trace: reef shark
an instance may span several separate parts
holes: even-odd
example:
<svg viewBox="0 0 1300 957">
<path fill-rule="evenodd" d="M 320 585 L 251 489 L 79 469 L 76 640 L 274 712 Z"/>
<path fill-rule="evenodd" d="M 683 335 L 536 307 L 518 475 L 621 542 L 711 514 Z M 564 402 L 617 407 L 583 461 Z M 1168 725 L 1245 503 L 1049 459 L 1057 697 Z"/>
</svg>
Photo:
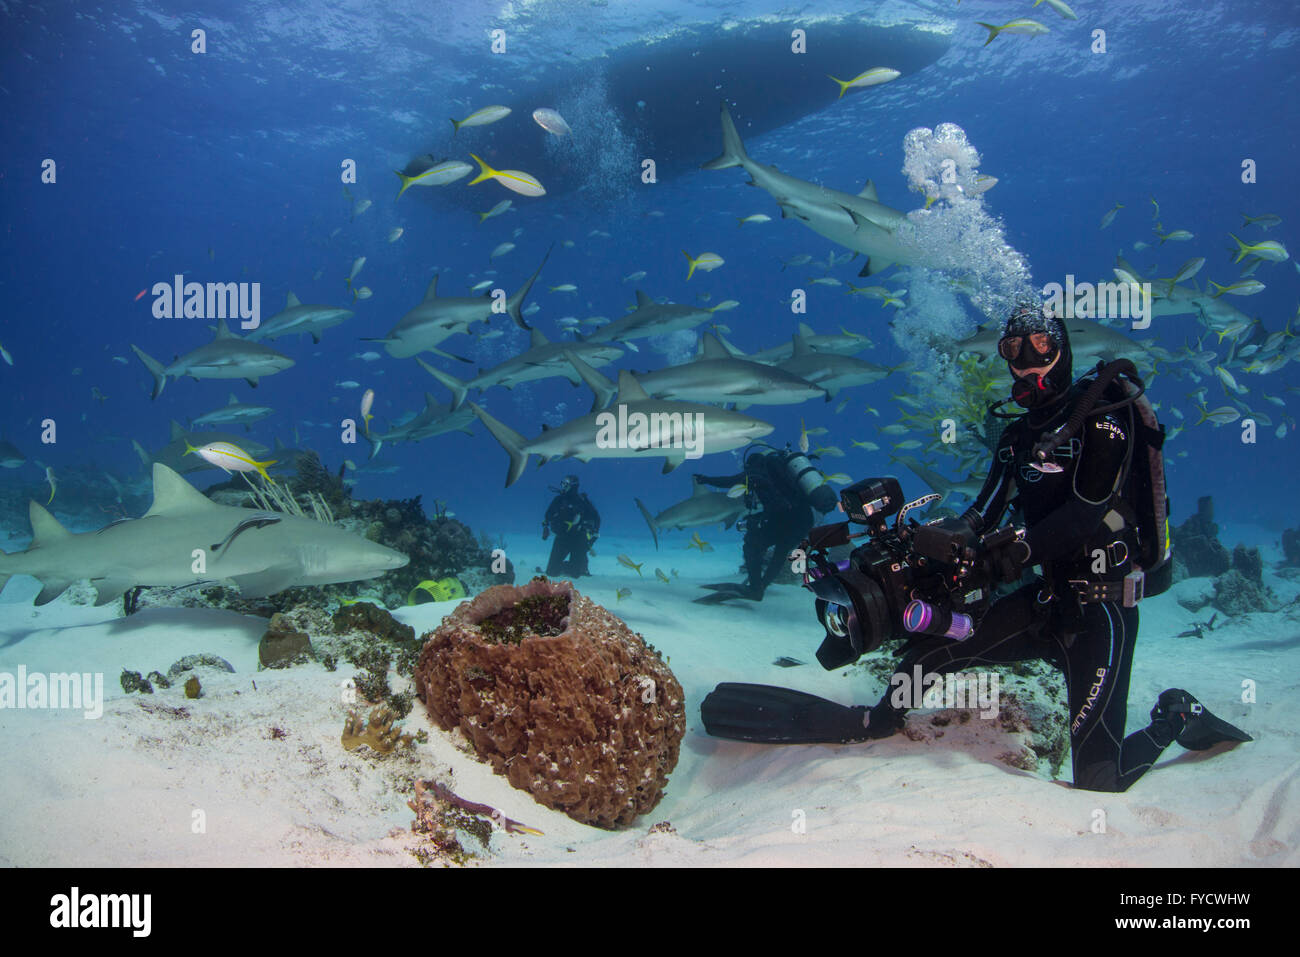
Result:
<svg viewBox="0 0 1300 957">
<path fill-rule="evenodd" d="M 752 404 L 796 404 L 815 398 L 824 398 L 826 393 L 821 387 L 784 370 L 733 356 L 713 334 L 702 336 L 700 357 L 691 362 L 638 374 L 636 380 L 648 394 L 659 398 L 708 403 L 733 403 L 738 411 Z M 603 406 L 614 396 L 614 383 L 570 354 L 569 360 L 575 371 L 588 382 Z"/>
<path fill-rule="evenodd" d="M 744 496 L 730 497 L 724 492 L 714 490 L 696 483 L 691 496 L 666 508 L 657 515 L 653 515 L 639 498 L 634 499 L 652 533 L 657 549 L 659 545 L 659 531 L 672 530 L 722 523 L 729 528 L 741 517 L 750 511 L 745 504 Z"/>
<path fill-rule="evenodd" d="M 882 380 L 895 370 L 849 356 L 832 353 L 820 353 L 812 351 L 800 335 L 796 332 L 792 337 L 792 356 L 778 364 L 777 368 L 814 384 L 824 390 L 827 402 L 835 398 L 840 389 L 870 384 Z"/>
<path fill-rule="evenodd" d="M 870 180 L 857 195 L 831 189 L 782 173 L 775 167 L 760 163 L 749 157 L 724 100 L 721 106 L 723 153 L 703 165 L 704 170 L 718 170 L 740 166 L 751 176 L 751 183 L 771 194 L 782 210 L 782 217 L 798 219 L 815 232 L 846 248 L 862 253 L 868 260 L 859 275 L 874 275 L 895 264 L 924 265 L 918 251 L 896 239 L 896 230 L 906 219 L 906 214 L 879 202 L 874 185 Z"/>
<path fill-rule="evenodd" d="M 6 439 L 0 439 L 0 467 L 12 469 L 21 467 L 26 461 L 25 456 L 10 442 Z"/>
<path fill-rule="evenodd" d="M 149 511 L 139 519 L 123 519 L 94 532 L 70 533 L 43 507 L 33 501 L 28 504 L 34 540 L 24 552 L 0 555 L 0 590 L 13 574 L 28 574 L 43 583 L 35 604 L 46 605 L 79 579 L 89 579 L 97 593 L 96 606 L 113 601 L 134 586 L 181 586 L 206 582 L 235 585 L 246 598 L 262 597 L 292 587 L 370 579 L 409 563 L 406 555 L 336 527 L 295 515 L 226 506 L 212 502 L 165 465 L 153 465 L 154 498 Z"/>
<path fill-rule="evenodd" d="M 708 405 L 651 398 L 629 371 L 620 371 L 616 412 L 593 412 L 552 428 L 545 428 L 539 436 L 529 440 L 489 415 L 473 402 L 470 407 L 511 457 L 505 487 L 512 485 L 522 475 L 530 455 L 541 455 L 543 464 L 553 458 L 574 457 L 584 462 L 597 458 L 640 458 L 664 456 L 663 473 L 671 472 L 693 451 L 692 457 L 741 447 L 774 431 L 772 425 L 749 416 Z M 675 423 L 684 426 L 689 421 L 691 432 L 673 428 Z M 651 437 L 650 429 L 658 430 L 659 441 Z M 637 423 L 645 423 L 645 429 L 637 432 Z"/>
<path fill-rule="evenodd" d="M 636 290 L 637 306 L 634 311 L 599 328 L 581 340 L 590 343 L 621 341 L 660 335 L 698 326 L 712 318 L 717 306 L 706 309 L 673 303 L 657 303 L 641 290 Z"/>
<path fill-rule="evenodd" d="M 293 360 L 267 346 L 238 337 L 231 333 L 224 320 L 218 320 L 213 340 L 176 359 L 166 366 L 149 356 L 132 343 L 131 347 L 155 379 L 151 397 L 156 399 L 164 389 L 168 378 L 190 377 L 196 379 L 244 379 L 255 388 L 261 376 L 270 375 L 295 365 Z"/>
<path fill-rule="evenodd" d="M 935 492 L 940 494 L 945 499 L 954 494 L 972 500 L 977 496 L 983 484 L 983 479 L 973 476 L 961 481 L 948 479 L 912 456 L 890 455 L 891 459 L 907 467 L 927 484 Z"/>
<path fill-rule="evenodd" d="M 243 424 L 247 430 L 250 425 L 273 414 L 274 410 L 270 407 L 247 403 L 241 403 L 232 392 L 227 405 L 201 415 L 191 420 L 191 426 L 226 424 Z"/>
<path fill-rule="evenodd" d="M 474 414 L 467 409 L 457 409 L 437 402 L 431 394 L 425 393 L 425 408 L 383 434 L 371 433 L 368 438 L 371 445 L 370 459 L 375 458 L 384 443 L 413 442 L 450 431 L 461 431 L 472 435 L 470 426 L 474 420 Z"/>
<path fill-rule="evenodd" d="M 554 377 L 564 377 L 577 386 L 581 380 L 566 357 L 566 352 L 572 352 L 594 367 L 606 365 L 623 355 L 623 350 L 613 344 L 584 341 L 549 342 L 540 330 L 535 328 L 530 331 L 531 340 L 530 349 L 490 369 L 481 371 L 473 379 L 462 381 L 416 358 L 422 367 L 450 390 L 454 396 L 452 409 L 461 408 L 469 389 L 483 390 L 496 385 L 512 388 L 520 383 Z"/>
<path fill-rule="evenodd" d="M 844 331 L 840 334 L 817 334 L 807 323 L 798 324 L 798 334 L 810 350 L 814 352 L 844 355 L 853 355 L 873 346 L 870 339 L 861 334 Z M 767 365 L 775 365 L 793 356 L 793 342 L 789 341 L 759 352 L 747 354 L 723 337 L 718 335 L 719 341 L 731 355 Z"/>
<path fill-rule="evenodd" d="M 310 334 L 314 343 L 320 343 L 320 334 L 323 330 L 341 323 L 354 315 L 351 310 L 325 305 L 303 305 L 291 290 L 287 296 L 286 308 L 252 330 L 246 338 L 250 341 L 259 341 L 296 333 L 301 334 Z"/>
<path fill-rule="evenodd" d="M 422 301 L 404 315 L 385 337 L 364 340 L 383 343 L 389 354 L 400 359 L 426 351 L 460 361 L 469 360 L 442 351 L 438 347 L 444 340 L 455 334 L 468 332 L 473 322 L 487 322 L 495 313 L 493 306 L 496 301 L 490 292 L 478 297 L 439 297 L 437 293 L 438 275 L 429 284 Z M 531 329 L 522 316 L 520 308 L 549 257 L 549 250 L 540 265 L 522 287 L 506 300 L 506 311 L 520 328 Z"/>
</svg>

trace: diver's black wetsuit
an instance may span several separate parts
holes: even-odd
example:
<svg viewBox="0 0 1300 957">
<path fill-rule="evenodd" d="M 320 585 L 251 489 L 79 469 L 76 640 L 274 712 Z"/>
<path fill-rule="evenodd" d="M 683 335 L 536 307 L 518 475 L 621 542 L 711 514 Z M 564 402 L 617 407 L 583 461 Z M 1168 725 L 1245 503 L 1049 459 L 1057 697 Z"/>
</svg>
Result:
<svg viewBox="0 0 1300 957">
<path fill-rule="evenodd" d="M 1132 405 L 1087 419 L 1078 437 L 1049 456 L 1062 471 L 1048 474 L 1029 465 L 1029 451 L 1042 434 L 1062 425 L 1083 388 L 1076 386 L 1067 399 L 1050 410 L 1026 413 L 1005 431 L 997 446 L 995 464 L 974 508 L 966 513 L 981 533 L 998 527 L 1009 505 L 1016 510 L 1030 552 L 1023 566 L 1042 564 L 1044 577 L 995 602 L 970 638 L 961 642 L 928 638 L 912 640 L 896 670 L 910 676 L 917 664 L 926 673 L 945 673 L 1036 658 L 1047 660 L 1063 672 L 1068 693 L 1074 786 L 1078 788 L 1122 793 L 1148 770 L 1174 738 L 1168 725 L 1159 721 L 1124 737 L 1129 683 L 1138 626 L 1138 610 L 1115 601 L 1080 602 L 1073 582 L 1120 581 L 1132 568 L 1130 556 L 1137 553 L 1132 515 L 1118 521 L 1129 506 L 1111 498 L 1126 474 L 1135 425 Z M 904 710 L 892 707 L 889 692 L 871 712 L 870 726 L 884 733 L 901 723 Z M 1107 553 L 1098 560 L 1095 549 Z"/>
<path fill-rule="evenodd" d="M 600 516 L 586 495 L 575 488 L 570 491 L 563 491 L 552 501 L 545 514 L 543 526 L 545 539 L 547 532 L 553 532 L 555 537 L 546 572 L 550 576 L 568 575 L 575 578 L 589 574 L 587 558 L 591 543 L 597 536 L 600 526 Z"/>
<path fill-rule="evenodd" d="M 747 517 L 743 544 L 743 555 L 747 576 L 748 598 L 760 599 L 766 589 L 789 565 L 788 555 L 801 544 L 812 527 L 814 519 L 813 506 L 790 474 L 783 453 L 775 451 L 748 456 L 744 472 L 735 475 L 711 477 L 696 474 L 696 482 L 713 487 L 728 489 L 748 480 L 748 494 L 761 505 L 762 511 Z M 770 561 L 764 567 L 764 557 L 772 549 Z"/>
</svg>

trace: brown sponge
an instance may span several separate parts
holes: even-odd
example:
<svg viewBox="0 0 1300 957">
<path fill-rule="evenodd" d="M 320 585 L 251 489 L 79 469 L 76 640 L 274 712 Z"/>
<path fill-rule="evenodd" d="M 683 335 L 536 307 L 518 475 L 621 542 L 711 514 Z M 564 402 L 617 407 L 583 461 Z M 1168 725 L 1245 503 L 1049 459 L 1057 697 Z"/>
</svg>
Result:
<svg viewBox="0 0 1300 957">
<path fill-rule="evenodd" d="M 656 806 L 676 762 L 685 728 L 684 698 L 681 686 L 659 654 L 615 616 L 577 592 L 570 583 L 537 578 L 523 586 L 496 585 L 457 607 L 426 640 L 415 671 L 416 692 L 433 718 L 444 729 L 460 728 L 481 756 L 516 787 L 530 792 L 539 803 L 562 811 L 581 822 L 609 829 L 627 824 Z"/>
</svg>

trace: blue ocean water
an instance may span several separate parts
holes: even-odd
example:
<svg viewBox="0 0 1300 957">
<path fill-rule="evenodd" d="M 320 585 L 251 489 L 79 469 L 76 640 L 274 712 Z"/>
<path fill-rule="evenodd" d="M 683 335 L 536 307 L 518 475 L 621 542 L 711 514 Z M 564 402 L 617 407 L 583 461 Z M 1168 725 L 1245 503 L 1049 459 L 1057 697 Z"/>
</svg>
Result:
<svg viewBox="0 0 1300 957">
<path fill-rule="evenodd" d="M 374 388 L 376 425 L 385 427 L 447 393 L 409 359 L 358 360 L 419 298 L 435 273 L 442 293 L 460 295 L 485 278 L 512 293 L 554 247 L 529 301 L 542 307 L 528 320 L 553 340 L 565 337 L 561 317 L 622 316 L 636 289 L 680 303 L 740 301 L 718 319 L 733 344 L 752 352 L 787 341 L 800 320 L 827 334 L 842 327 L 869 336 L 874 348 L 859 357 L 891 366 L 916 357 L 890 333 L 894 308 L 810 280 L 824 275 L 860 285 L 861 257 L 833 268 L 780 266 L 793 256 L 847 252 L 790 219 L 738 170 L 699 170 L 719 150 L 718 101 L 728 100 L 751 155 L 799 178 L 854 194 L 871 178 L 883 203 L 905 212 L 924 205 L 901 171 L 907 131 L 951 122 L 963 128 L 997 185 L 983 199 L 1038 283 L 1108 279 L 1118 250 L 1147 277 L 1170 277 L 1189 257 L 1207 258 L 1196 281 L 1237 282 L 1229 235 L 1287 243 L 1300 214 L 1292 184 L 1297 146 L 1295 53 L 1300 17 L 1292 3 L 1078 2 L 1076 22 L 1027 3 L 671 3 L 665 2 L 355 3 L 74 5 L 7 2 L 0 8 L 0 98 L 5 102 L 2 264 L 6 398 L 0 430 L 28 459 L 0 480 L 43 503 L 46 465 L 64 480 L 50 507 L 75 528 L 92 527 L 75 490 L 106 470 L 131 488 L 138 515 L 149 499 L 133 439 L 149 450 L 165 444 L 170 420 L 185 421 L 237 397 L 276 409 L 248 435 L 316 450 L 328 467 L 365 462 L 366 446 L 341 443 L 339 422 Z M 1201 339 L 1248 392 L 1230 397 L 1216 378 L 1170 362 L 1149 389 L 1167 424 L 1185 426 L 1167 450 L 1175 522 L 1203 495 L 1214 495 L 1219 518 L 1267 542 L 1299 520 L 1291 480 L 1294 452 L 1295 365 L 1256 374 L 1192 314 L 1157 319 L 1139 338 L 1173 351 Z M 735 472 L 736 454 L 721 452 L 662 476 L 659 459 L 550 462 L 505 490 L 506 452 L 480 426 L 382 450 L 354 487 L 356 497 L 441 499 L 477 532 L 532 537 L 559 478 L 576 472 L 613 533 L 646 536 L 634 496 L 659 509 L 690 494 L 690 472 Z M 209 341 L 208 320 L 153 317 L 153 286 L 182 272 L 190 282 L 260 282 L 263 318 L 280 309 L 287 294 L 356 310 L 322 337 L 274 342 L 297 364 L 260 382 L 173 380 L 156 400 L 131 344 L 164 361 Z M 802 422 L 847 452 L 824 467 L 856 477 L 897 471 L 918 495 L 924 486 L 886 456 L 896 437 L 880 437 L 912 382 L 900 373 L 834 402 L 750 409 L 775 427 L 768 441 L 796 443 Z M 493 415 L 528 437 L 588 410 L 590 392 L 552 378 L 477 397 Z M 549 186 L 545 197 L 518 196 L 492 181 L 398 192 L 395 171 L 422 154 L 467 159 L 472 150 L 494 166 L 529 171 Z M 1267 334 L 1290 326 L 1300 285 L 1293 258 L 1260 267 L 1263 292 L 1231 300 Z M 528 334 L 496 316 L 493 339 L 456 335 L 442 345 L 471 362 L 424 357 L 461 378 L 525 348 Z M 1210 409 L 1237 398 L 1270 421 L 1246 444 L 1239 426 L 1194 425 L 1200 385 Z M 694 338 L 679 334 L 628 353 L 613 366 L 641 371 L 688 358 Z M 830 79 L 892 64 L 902 77 L 840 98 Z M 1050 28 L 1045 36 L 1002 35 L 986 46 L 978 20 L 1000 23 L 1031 15 Z M 504 121 L 454 132 L 448 120 L 498 102 L 514 109 Z M 559 107 L 575 133 L 560 144 L 529 117 L 541 106 Z M 975 323 L 986 318 L 959 296 L 959 315 L 912 315 L 912 323 Z M 682 251 L 719 253 L 725 265 L 689 279 Z M 358 256 L 372 297 L 354 304 L 344 280 Z M 808 291 L 808 313 L 794 316 L 786 303 L 796 285 Z M 4 529 L 21 548 L 26 515 L 12 511 Z M 1277 227 L 1243 226 L 1242 213 L 1281 217 Z M 714 530 L 714 546 L 739 550 L 739 534 Z M 509 198 L 512 210 L 480 223 L 478 214 Z M 1158 244 L 1155 225 L 1195 236 Z M 806 53 L 790 51 L 794 28 L 806 31 Z M 44 421 L 57 423 L 57 442 L 41 444 Z M 643 182 L 644 159 L 656 160 L 657 182 Z M 759 212 L 772 221 L 740 227 L 736 220 Z M 1105 231 L 1098 222 L 1117 202 L 1124 205 Z M 877 440 L 880 453 L 852 447 L 851 440 Z M 205 52 L 193 52 L 193 30 L 204 30 Z M 500 242 L 517 248 L 489 263 Z M 355 184 L 340 177 L 355 162 Z"/>
</svg>

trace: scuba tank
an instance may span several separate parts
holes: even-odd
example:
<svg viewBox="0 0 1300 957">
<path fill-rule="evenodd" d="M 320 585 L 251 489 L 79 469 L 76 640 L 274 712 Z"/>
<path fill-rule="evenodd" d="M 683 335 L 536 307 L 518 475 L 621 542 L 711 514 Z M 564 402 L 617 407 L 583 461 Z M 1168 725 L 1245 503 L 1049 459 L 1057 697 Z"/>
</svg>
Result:
<svg viewBox="0 0 1300 957">
<path fill-rule="evenodd" d="M 756 442 L 745 455 L 745 469 L 749 473 L 749 456 L 761 448 L 768 449 L 781 463 L 771 468 L 774 478 L 778 476 L 785 478 L 788 486 L 798 490 L 800 498 L 822 513 L 835 509 L 838 498 L 809 458 L 807 454 L 789 447 L 781 450 Z M 790 505 L 797 504 L 791 500 Z"/>
</svg>

